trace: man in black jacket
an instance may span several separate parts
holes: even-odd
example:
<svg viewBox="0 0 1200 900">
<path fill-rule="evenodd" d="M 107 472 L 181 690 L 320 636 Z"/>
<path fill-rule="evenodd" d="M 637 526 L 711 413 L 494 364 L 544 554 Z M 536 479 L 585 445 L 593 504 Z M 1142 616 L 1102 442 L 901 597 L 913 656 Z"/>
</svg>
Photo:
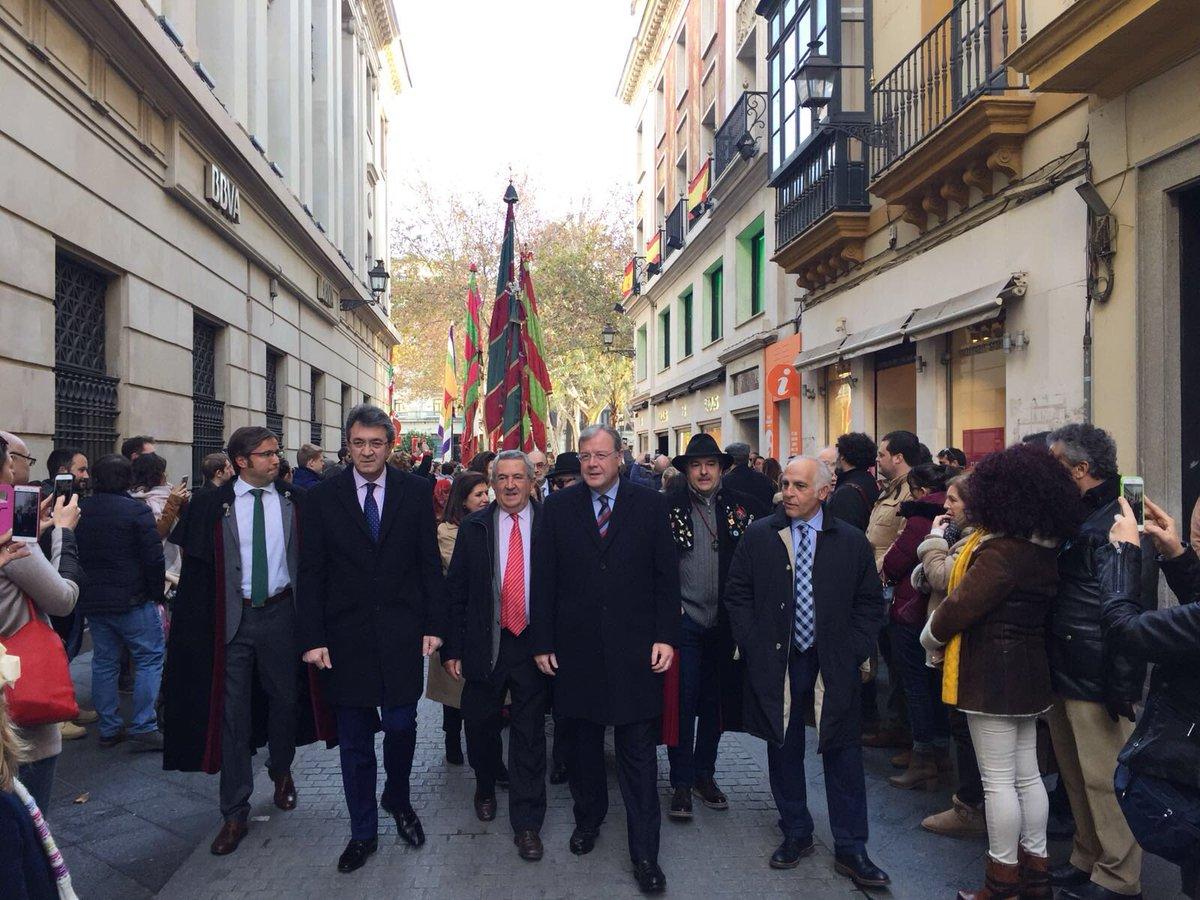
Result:
<svg viewBox="0 0 1200 900">
<path fill-rule="evenodd" d="M 827 513 L 865 532 L 879 492 L 876 480 L 869 470 L 876 462 L 877 446 L 868 435 L 861 433 L 848 433 L 839 437 L 836 442 L 837 458 L 837 484 L 826 506 Z"/>
<path fill-rule="evenodd" d="M 446 671 L 457 680 L 466 680 L 461 697 L 470 762 L 476 774 L 475 813 L 481 821 L 492 821 L 497 813 L 495 789 L 501 766 L 501 712 L 507 694 L 511 696 L 509 767 L 511 774 L 509 812 L 519 856 L 530 861 L 542 859 L 543 847 L 539 834 L 546 810 L 544 717 L 548 698 L 547 678 L 534 665 L 529 624 L 530 550 L 533 524 L 539 512 L 530 496 L 536 473 L 532 460 L 519 450 L 506 450 L 497 455 L 493 482 L 497 501 L 462 521 L 447 577 L 449 623 L 441 657 Z"/>
<path fill-rule="evenodd" d="M 444 585 L 433 517 L 432 481 L 386 466 L 387 453 L 396 436 L 388 414 L 365 403 L 350 410 L 345 428 L 352 466 L 307 492 L 302 509 L 304 548 L 299 567 L 298 612 L 303 660 L 322 670 L 324 694 L 334 706 L 343 782 L 351 826 L 351 838 L 337 865 L 340 872 L 357 870 L 377 848 L 378 813 L 375 735 L 382 727 L 384 764 L 387 775 L 380 806 L 395 818 L 400 836 L 412 847 L 423 846 L 424 830 L 409 801 L 409 781 L 416 740 L 416 707 L 424 687 L 423 659 L 441 646 L 444 623 Z"/>
<path fill-rule="evenodd" d="M 1100 561 L 1118 506 L 1119 482 L 1115 443 L 1105 431 L 1089 424 L 1070 424 L 1051 433 L 1048 440 L 1052 452 L 1068 470 L 1080 490 L 1087 516 L 1076 535 L 1061 548 L 1059 556 L 1059 592 L 1052 610 L 1047 646 L 1057 701 L 1047 717 L 1055 753 L 1077 827 L 1070 861 L 1052 872 L 1052 881 L 1063 888 L 1059 896 L 1065 900 L 1139 896 L 1142 851 L 1130 831 L 1116 799 L 1112 779 L 1118 755 L 1133 730 L 1133 703 L 1140 701 L 1147 666 L 1117 649 L 1102 633 Z"/>
<path fill-rule="evenodd" d="M 585 482 L 552 494 L 544 503 L 534 535 L 533 636 L 538 668 L 554 677 L 556 712 L 569 720 L 574 745 L 568 776 L 575 805 L 576 825 L 569 849 L 578 856 L 592 851 L 607 810 L 608 799 L 604 757 L 605 726 L 613 725 L 619 785 L 626 809 L 628 842 L 636 880 L 642 892 L 661 893 L 667 881 L 658 863 L 660 817 L 655 750 L 663 707 L 663 675 L 670 667 L 679 638 L 680 595 L 678 562 L 669 524 L 667 501 L 662 495 L 619 477 L 621 435 L 609 426 L 591 426 L 580 433 L 579 456 Z"/>
<path fill-rule="evenodd" d="M 862 887 L 882 887 L 891 880 L 867 855 L 868 823 L 861 737 L 859 666 L 870 654 L 883 621 L 881 587 L 871 547 L 862 533 L 829 515 L 823 507 L 831 483 L 828 467 L 814 457 L 793 458 L 782 475 L 782 509 L 750 526 L 734 554 L 724 596 L 735 638 L 746 664 L 745 730 L 767 741 L 770 780 L 784 839 L 769 861 L 772 868 L 792 868 L 814 849 L 812 817 L 808 811 L 804 767 L 806 707 L 813 702 L 835 849 L 835 869 Z"/>
<path fill-rule="evenodd" d="M 751 496 L 763 507 L 769 510 L 773 508 L 776 489 L 769 478 L 752 468 L 749 463 L 751 450 L 748 444 L 741 442 L 734 442 L 725 447 L 725 452 L 732 460 L 731 465 L 723 477 L 724 484 L 730 489 Z"/>
</svg>

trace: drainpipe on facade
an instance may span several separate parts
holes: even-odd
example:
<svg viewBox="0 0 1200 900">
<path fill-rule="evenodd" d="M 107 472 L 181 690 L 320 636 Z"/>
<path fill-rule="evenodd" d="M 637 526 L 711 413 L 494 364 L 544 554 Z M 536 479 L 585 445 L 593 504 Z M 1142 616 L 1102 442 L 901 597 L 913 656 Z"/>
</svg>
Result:
<svg viewBox="0 0 1200 900">
<path fill-rule="evenodd" d="M 1093 389 L 1092 366 L 1093 345 L 1092 336 L 1092 299 L 1090 291 L 1085 299 L 1085 327 L 1083 339 L 1083 418 L 1085 423 L 1092 423 L 1092 393 Z"/>
</svg>

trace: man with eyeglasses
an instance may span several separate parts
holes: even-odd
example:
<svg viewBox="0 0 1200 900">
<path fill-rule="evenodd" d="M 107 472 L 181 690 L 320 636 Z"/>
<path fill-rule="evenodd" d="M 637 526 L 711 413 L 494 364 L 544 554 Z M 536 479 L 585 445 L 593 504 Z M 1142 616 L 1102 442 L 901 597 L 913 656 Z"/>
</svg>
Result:
<svg viewBox="0 0 1200 900">
<path fill-rule="evenodd" d="M 263 426 L 247 426 L 233 431 L 226 449 L 237 478 L 192 497 L 170 537 L 181 548 L 182 564 L 163 679 L 164 770 L 220 772 L 220 803 L 223 825 L 209 848 L 214 855 L 232 854 L 247 834 L 254 772 L 251 763 L 257 736 L 265 733 L 268 752 L 267 769 L 274 783 L 274 805 L 284 811 L 295 809 L 297 798 L 291 771 L 296 745 L 314 741 L 316 729 L 298 642 L 295 590 L 299 566 L 299 492 L 278 477 L 281 450 L 275 434 Z"/>
<path fill-rule="evenodd" d="M 305 497 L 303 516 L 305 551 L 300 566 L 300 633 L 304 660 L 320 669 L 322 688 L 336 719 L 343 783 L 352 834 L 337 869 L 345 874 L 361 867 L 378 846 L 378 808 L 394 817 L 400 837 L 414 849 L 424 845 L 426 834 L 410 802 L 409 782 L 416 741 L 416 705 L 424 689 L 424 660 L 442 645 L 445 605 L 441 558 L 436 539 L 431 480 L 386 465 L 396 435 L 389 415 L 381 409 L 364 403 L 349 410 L 345 430 L 351 464 L 345 472 L 312 488 Z M 383 758 L 386 776 L 381 803 L 377 804 L 376 732 L 383 730 Z"/>
<path fill-rule="evenodd" d="M 679 567 L 664 496 L 620 477 L 621 435 L 609 426 L 595 425 L 581 431 L 578 455 L 584 482 L 551 494 L 535 523 L 533 540 L 532 641 L 538 669 L 553 678 L 555 712 L 569 721 L 573 745 L 567 770 L 577 823 L 568 846 L 576 856 L 592 851 L 607 812 L 608 798 L 604 756 L 605 727 L 613 725 L 619 785 L 626 809 L 628 842 L 636 883 L 644 893 L 662 893 L 667 882 L 658 862 L 660 822 L 656 748 L 663 713 L 664 679 L 679 641 L 680 619 Z"/>
<path fill-rule="evenodd" d="M 31 483 L 31 472 L 38 459 L 29 455 L 28 448 L 24 441 L 15 434 L 0 430 L 0 439 L 6 443 L 8 448 L 8 455 L 11 460 L 15 485 L 25 485 Z"/>
</svg>

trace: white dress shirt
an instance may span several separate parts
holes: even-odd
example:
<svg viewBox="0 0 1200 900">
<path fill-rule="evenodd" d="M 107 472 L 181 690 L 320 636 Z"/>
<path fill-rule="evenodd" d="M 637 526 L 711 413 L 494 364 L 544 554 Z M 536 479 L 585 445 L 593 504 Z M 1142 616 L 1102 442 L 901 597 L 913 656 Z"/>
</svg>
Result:
<svg viewBox="0 0 1200 900">
<path fill-rule="evenodd" d="M 526 621 L 529 622 L 530 606 L 530 550 L 532 517 L 531 504 L 527 503 L 525 507 L 517 514 L 523 553 L 524 593 Z M 509 543 L 513 528 L 512 514 L 499 507 L 499 524 L 498 545 L 501 585 L 503 585 L 507 566 Z"/>
<path fill-rule="evenodd" d="M 823 528 L 823 507 L 819 507 L 816 513 L 809 519 L 790 519 L 793 550 L 793 561 L 798 554 L 800 543 L 800 528 L 808 528 L 811 532 L 810 537 L 815 554 L 816 539 L 819 533 Z"/>
<path fill-rule="evenodd" d="M 367 493 L 366 484 L 371 483 L 375 484 L 374 497 L 379 512 L 382 519 L 387 470 L 386 466 L 376 479 L 370 482 L 356 469 L 352 470 L 356 487 L 359 506 L 365 511 L 365 504 Z"/>
<path fill-rule="evenodd" d="M 273 596 L 290 585 L 280 499 L 273 483 L 264 486 L 262 498 L 264 513 L 268 570 L 268 596 Z M 251 494 L 252 486 L 239 478 L 234 483 L 235 500 L 234 505 L 237 522 L 242 570 L 241 589 L 243 599 L 251 599 L 253 564 L 253 528 L 255 499 Z"/>
<path fill-rule="evenodd" d="M 603 495 L 607 497 L 610 515 L 615 506 L 615 501 L 620 483 L 620 477 L 614 481 L 612 485 Z M 600 514 L 601 506 L 599 500 L 601 496 L 601 492 L 590 490 L 592 501 L 594 516 L 598 519 Z"/>
</svg>

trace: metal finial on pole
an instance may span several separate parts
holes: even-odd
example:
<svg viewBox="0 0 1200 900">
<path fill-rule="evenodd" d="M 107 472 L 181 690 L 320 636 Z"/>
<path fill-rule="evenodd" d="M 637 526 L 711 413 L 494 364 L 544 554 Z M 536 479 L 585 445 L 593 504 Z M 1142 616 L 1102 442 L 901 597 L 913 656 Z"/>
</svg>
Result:
<svg viewBox="0 0 1200 900">
<path fill-rule="evenodd" d="M 519 201 L 518 195 L 512 181 L 510 181 L 504 195 L 504 202 L 507 204 L 511 204 Z"/>
</svg>

